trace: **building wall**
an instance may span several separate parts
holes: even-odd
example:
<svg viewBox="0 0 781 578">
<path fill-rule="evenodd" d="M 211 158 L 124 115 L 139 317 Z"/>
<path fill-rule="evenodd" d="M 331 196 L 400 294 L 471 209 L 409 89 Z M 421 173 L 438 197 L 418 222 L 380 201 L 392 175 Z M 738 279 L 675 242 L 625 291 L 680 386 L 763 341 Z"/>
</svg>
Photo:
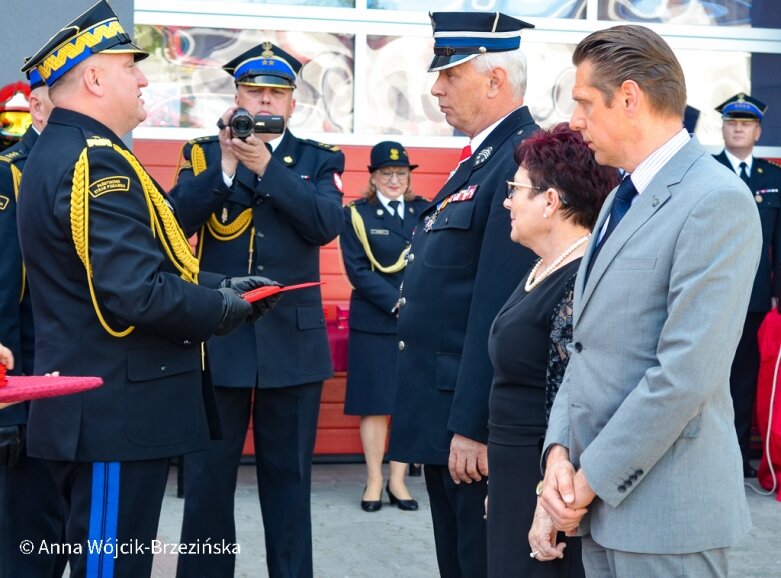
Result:
<svg viewBox="0 0 781 578">
<path fill-rule="evenodd" d="M 3 2 L 2 29 L 2 41 L 3 53 L 0 59 L 0 86 L 20 80 L 27 80 L 19 70 L 25 58 L 34 54 L 67 23 L 96 3 L 96 0 L 44 0 L 22 1 L 7 0 Z M 132 34 L 133 21 L 134 0 L 110 0 L 110 4 L 119 17 L 124 28 Z"/>
</svg>

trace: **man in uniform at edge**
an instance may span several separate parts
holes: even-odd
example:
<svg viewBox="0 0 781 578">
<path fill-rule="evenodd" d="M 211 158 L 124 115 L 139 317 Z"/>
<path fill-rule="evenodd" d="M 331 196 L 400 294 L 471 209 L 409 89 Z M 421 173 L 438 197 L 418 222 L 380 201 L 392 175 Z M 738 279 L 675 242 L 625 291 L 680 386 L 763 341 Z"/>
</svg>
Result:
<svg viewBox="0 0 781 578">
<path fill-rule="evenodd" d="M 722 130 L 725 146 L 724 150 L 715 157 L 717 161 L 734 171 L 749 187 L 758 208 L 763 234 L 763 247 L 742 334 L 731 370 L 730 386 L 735 414 L 735 425 L 743 462 L 744 477 L 756 477 L 757 473 L 749 461 L 750 434 L 760 361 L 759 347 L 757 337 L 760 324 L 781 293 L 781 167 L 770 161 L 753 157 L 753 149 L 762 132 L 761 123 L 767 108 L 764 104 L 748 95 L 739 93 L 718 106 L 716 110 L 722 114 L 723 122 Z"/>
<path fill-rule="evenodd" d="M 140 91 L 148 83 L 135 62 L 148 55 L 133 45 L 109 5 L 102 0 L 62 29 L 23 68 L 23 72 L 35 67 L 50 89 L 54 109 L 28 160 L 19 196 L 18 217 L 20 243 L 32 297 L 36 338 L 35 373 L 58 371 L 65 375 L 95 375 L 103 378 L 103 386 L 90 392 L 32 401 L 28 424 L 28 454 L 46 460 L 67 508 L 65 543 L 72 545 L 70 576 L 149 577 L 152 563 L 151 541 L 155 538 L 170 457 L 204 448 L 218 425 L 210 386 L 202 381 L 201 342 L 214 333 L 225 333 L 265 312 L 263 306 L 247 303 L 239 293 L 270 282 L 261 278 L 226 279 L 223 275 L 202 273 L 162 191 L 119 138 L 146 118 Z M 218 168 L 200 177 L 210 181 L 213 194 L 228 194 Z"/>
<path fill-rule="evenodd" d="M 313 573 L 310 497 L 312 461 L 323 381 L 333 374 L 319 286 L 287 294 L 279 306 L 258 326 L 246 326 L 229 336 L 208 340 L 207 355 L 224 434 L 223 439 L 185 459 L 185 505 L 181 542 L 235 540 L 234 497 L 239 464 L 250 417 L 253 425 L 259 498 L 263 520 L 268 572 L 271 577 L 311 577 Z M 200 231 L 198 253 L 202 267 L 231 275 L 258 271 L 288 285 L 320 279 L 320 248 L 338 236 L 344 225 L 340 174 L 344 169 L 344 154 L 336 147 L 298 138 L 285 128 L 282 134 L 256 133 L 243 140 L 234 137 L 227 152 L 210 136 L 185 144 L 174 195 L 186 232 Z M 237 106 L 254 115 L 279 115 L 287 124 L 295 108 L 294 90 L 301 62 L 270 42 L 260 43 L 223 66 L 236 83 L 235 105 L 222 116 L 226 123 Z M 232 576 L 236 557 L 229 551 L 225 555 L 183 556 L 178 559 L 177 576 L 203 575 Z M 215 199 L 205 212 L 198 209 L 197 197 L 211 194 L 195 174 L 221 164 L 232 193 L 224 200 Z"/>
<path fill-rule="evenodd" d="M 13 576 L 61 576 L 67 561 L 67 556 L 43 553 L 24 555 L 18 546 L 25 538 L 39 544 L 43 540 L 52 543 L 61 542 L 64 530 L 64 510 L 46 462 L 28 456 L 25 449 L 27 404 L 19 403 L 0 411 L 0 577 Z M 16 207 L 21 178 L 27 158 L 39 135 L 45 126 L 53 106 L 48 96 L 48 88 L 34 68 L 27 73 L 30 84 L 29 106 L 32 124 L 25 132 L 20 141 L 0 154 L 0 277 L 3 281 L 0 285 L 0 341 L 9 346 L 18 362 L 15 373 L 32 375 L 34 370 L 34 337 L 31 298 L 22 261 L 17 232 Z"/>
<path fill-rule="evenodd" d="M 512 157 L 518 143 L 538 129 L 523 101 L 526 85 L 526 60 L 520 49 L 520 30 L 533 26 L 500 13 L 444 12 L 431 14 L 436 53 L 428 71 L 439 73 L 431 91 L 450 125 L 470 137 L 470 145 L 462 154 L 462 161 L 422 215 L 411 244 L 399 304 L 399 382 L 390 441 L 390 459 L 425 464 L 426 484 L 430 499 L 439 568 L 441 576 L 473 578 L 486 575 L 487 563 L 483 502 L 486 496 L 488 408 L 492 371 L 486 345 L 490 326 L 498 311 L 533 263 L 534 254 L 511 241 L 509 220 L 503 206 L 507 182 L 518 168 Z"/>
</svg>

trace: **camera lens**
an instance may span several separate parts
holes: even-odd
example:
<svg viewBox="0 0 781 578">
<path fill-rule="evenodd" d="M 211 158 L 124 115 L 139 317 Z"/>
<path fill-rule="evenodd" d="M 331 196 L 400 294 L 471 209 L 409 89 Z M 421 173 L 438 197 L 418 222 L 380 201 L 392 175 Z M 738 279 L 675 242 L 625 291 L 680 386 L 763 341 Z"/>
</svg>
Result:
<svg viewBox="0 0 781 578">
<path fill-rule="evenodd" d="M 254 118 L 247 110 L 239 108 L 235 111 L 230 121 L 230 125 L 233 137 L 243 139 L 245 139 L 254 133 Z"/>
</svg>

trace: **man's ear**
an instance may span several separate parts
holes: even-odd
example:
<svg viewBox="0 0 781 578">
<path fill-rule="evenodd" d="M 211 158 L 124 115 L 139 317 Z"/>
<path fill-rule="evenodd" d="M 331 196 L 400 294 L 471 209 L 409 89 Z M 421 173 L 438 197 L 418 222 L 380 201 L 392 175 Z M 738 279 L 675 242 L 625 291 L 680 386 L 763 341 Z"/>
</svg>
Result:
<svg viewBox="0 0 781 578">
<path fill-rule="evenodd" d="M 89 92 L 97 96 L 103 96 L 105 87 L 101 86 L 102 78 L 101 69 L 96 66 L 87 66 L 83 71 L 81 77 L 81 81 Z"/>
<path fill-rule="evenodd" d="M 623 109 L 632 117 L 636 117 L 642 100 L 644 96 L 638 84 L 633 80 L 625 80 L 619 87 L 614 95 L 614 103 L 618 104 Z"/>
<path fill-rule="evenodd" d="M 507 83 L 507 72 L 502 68 L 493 68 L 489 74 L 489 85 L 488 96 L 491 97 L 495 96 L 500 93 L 502 89 Z"/>
</svg>

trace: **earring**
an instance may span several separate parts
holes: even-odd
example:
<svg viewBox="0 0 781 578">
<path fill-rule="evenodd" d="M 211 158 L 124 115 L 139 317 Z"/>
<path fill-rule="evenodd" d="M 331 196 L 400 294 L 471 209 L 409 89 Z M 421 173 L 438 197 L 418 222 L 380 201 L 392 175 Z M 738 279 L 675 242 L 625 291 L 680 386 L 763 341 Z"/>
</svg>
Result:
<svg viewBox="0 0 781 578">
<path fill-rule="evenodd" d="M 548 216 L 547 212 L 544 212 L 543 214 L 543 218 L 546 219 L 548 218 Z"/>
</svg>

